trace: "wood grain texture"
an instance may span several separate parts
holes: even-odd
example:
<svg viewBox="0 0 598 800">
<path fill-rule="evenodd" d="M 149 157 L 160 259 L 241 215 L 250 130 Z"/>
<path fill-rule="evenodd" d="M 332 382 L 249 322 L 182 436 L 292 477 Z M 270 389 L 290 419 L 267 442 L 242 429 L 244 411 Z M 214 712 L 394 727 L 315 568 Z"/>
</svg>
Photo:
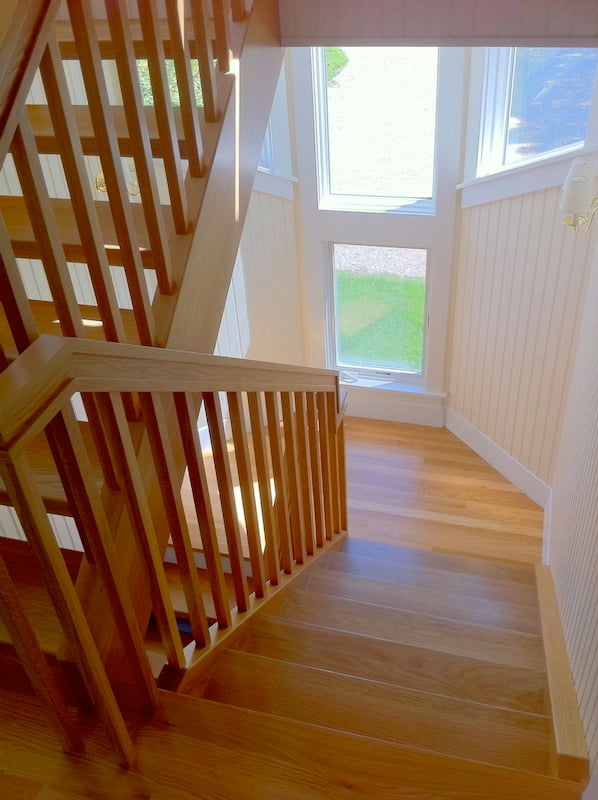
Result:
<svg viewBox="0 0 598 800">
<path fill-rule="evenodd" d="M 51 731 L 38 724 L 40 704 L 29 698 L 24 701 L 11 694 L 0 698 L 0 740 L 3 756 L 3 771 L 0 775 L 0 787 L 7 797 L 16 786 L 22 793 L 17 800 L 31 800 L 31 792 L 39 787 L 48 793 L 44 800 L 81 800 L 101 793 L 115 798 L 150 797 L 154 800 L 189 800 L 197 795 L 198 785 L 207 798 L 218 800 L 262 800 L 270 796 L 286 800 L 340 800 L 350 795 L 361 800 L 394 800 L 425 795 L 436 800 L 554 800 L 580 800 L 579 787 L 574 784 L 461 761 L 450 762 L 390 745 L 375 745 L 370 739 L 345 735 L 244 710 L 166 694 L 166 724 L 149 725 L 138 738 L 139 770 L 123 771 L 107 759 L 97 730 L 91 729 L 86 753 L 75 762 L 62 754 L 53 741 Z M 295 742 L 294 754 L 277 742 Z"/>
<path fill-rule="evenodd" d="M 348 497 L 348 534 L 360 539 L 449 554 L 458 554 L 514 564 L 532 564 L 541 562 L 542 510 L 446 429 L 360 419 L 348 416 L 345 421 Z"/>
<path fill-rule="evenodd" d="M 358 677 L 493 706 L 542 714 L 545 709 L 544 702 L 545 672 L 503 665 L 390 641 L 365 634 L 355 634 L 313 624 L 293 622 L 258 613 L 229 647 L 260 655 Z"/>
<path fill-rule="evenodd" d="M 220 653 L 200 694 L 204 698 L 274 715 L 422 749 L 543 774 L 550 774 L 549 751 L 549 718 L 484 707 L 477 704 L 372 681 L 236 651 L 223 649 Z"/>
<path fill-rule="evenodd" d="M 554 753 L 558 775 L 563 778 L 581 781 L 587 780 L 589 776 L 588 754 L 584 731 L 579 714 L 577 698 L 570 667 L 566 644 L 561 624 L 559 608 L 549 566 L 537 566 L 536 571 L 544 648 L 546 654 L 548 693 L 548 712 L 552 714 L 554 733 Z"/>
<path fill-rule="evenodd" d="M 265 613 L 286 620 L 322 626 L 361 634 L 468 657 L 487 659 L 503 664 L 543 670 L 544 662 L 541 640 L 539 636 L 489 628 L 437 618 L 411 612 L 397 612 L 392 609 L 329 596 L 324 604 L 320 595 L 293 588 L 271 600 Z"/>
</svg>

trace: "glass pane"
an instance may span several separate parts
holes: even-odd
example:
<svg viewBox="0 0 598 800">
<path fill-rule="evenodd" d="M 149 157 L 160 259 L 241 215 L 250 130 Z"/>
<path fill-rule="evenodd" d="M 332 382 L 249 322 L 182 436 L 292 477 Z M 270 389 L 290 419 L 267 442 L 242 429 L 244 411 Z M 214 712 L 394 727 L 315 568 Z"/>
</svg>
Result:
<svg viewBox="0 0 598 800">
<path fill-rule="evenodd" d="M 432 198 L 433 179 L 438 48 L 348 48 L 327 48 L 327 92 L 329 143 L 330 193 L 382 197 Z"/>
<path fill-rule="evenodd" d="M 335 244 L 333 249 L 335 282 L 337 361 L 339 365 L 416 372 L 422 372 L 424 334 L 427 250 L 420 249 L 394 248 Z"/>
<path fill-rule="evenodd" d="M 598 49 L 535 48 L 516 48 L 513 85 L 505 159 L 505 164 L 584 141 L 589 117 L 591 100 L 598 59 Z"/>
</svg>

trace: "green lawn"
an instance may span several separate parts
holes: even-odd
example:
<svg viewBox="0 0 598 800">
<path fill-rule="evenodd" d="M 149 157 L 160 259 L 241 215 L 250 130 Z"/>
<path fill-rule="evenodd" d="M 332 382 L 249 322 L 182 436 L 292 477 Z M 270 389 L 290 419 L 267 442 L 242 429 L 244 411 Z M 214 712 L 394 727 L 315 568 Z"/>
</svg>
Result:
<svg viewBox="0 0 598 800">
<path fill-rule="evenodd" d="M 422 370 L 423 344 L 423 329 L 425 313 L 425 278 L 401 277 L 385 273 L 379 274 L 366 274 L 349 271 L 336 271 L 337 328 L 339 341 L 339 361 L 343 364 L 415 371 Z"/>
</svg>

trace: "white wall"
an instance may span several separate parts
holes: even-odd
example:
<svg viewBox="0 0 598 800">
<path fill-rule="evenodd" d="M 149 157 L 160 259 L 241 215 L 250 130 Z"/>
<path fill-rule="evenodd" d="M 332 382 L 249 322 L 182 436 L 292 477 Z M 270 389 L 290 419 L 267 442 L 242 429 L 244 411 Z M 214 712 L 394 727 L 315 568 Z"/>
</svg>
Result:
<svg viewBox="0 0 598 800">
<path fill-rule="evenodd" d="M 336 0 L 330 3 L 319 0 L 279 0 L 282 44 L 286 45 L 377 44 L 444 44 L 453 45 L 478 43 L 481 38 L 484 44 L 530 45 L 535 44 L 567 46 L 572 39 L 577 46 L 595 46 L 595 39 L 598 34 L 598 7 L 594 0 L 503 0 L 405 0 Z"/>
<path fill-rule="evenodd" d="M 277 196 L 254 191 L 251 200 L 240 247 L 245 279 L 247 310 L 249 321 L 249 343 L 247 353 L 247 358 L 292 364 L 304 364 L 304 336 L 301 303 L 301 289 L 299 273 L 294 201 Z"/>
<path fill-rule="evenodd" d="M 549 532 L 549 562 L 552 568 L 571 665 L 595 775 L 592 787 L 583 798 L 598 800 L 598 313 L 598 254 L 591 277 L 563 424 L 562 435 L 556 457 Z"/>
<path fill-rule="evenodd" d="M 488 446 L 490 451 L 482 454 L 488 459 L 493 448 L 505 463 L 510 461 L 547 485 L 552 482 L 557 444 L 569 379 L 576 349 L 577 336 L 597 233 L 579 237 L 561 223 L 558 208 L 560 187 L 547 189 L 462 210 L 460 242 L 456 266 L 447 424 L 477 449 L 475 440 Z"/>
</svg>

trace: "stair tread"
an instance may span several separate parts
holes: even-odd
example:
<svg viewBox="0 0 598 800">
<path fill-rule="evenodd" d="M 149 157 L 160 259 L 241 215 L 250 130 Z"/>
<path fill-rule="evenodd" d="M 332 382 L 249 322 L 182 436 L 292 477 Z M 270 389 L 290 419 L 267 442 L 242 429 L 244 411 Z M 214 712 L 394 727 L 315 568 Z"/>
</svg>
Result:
<svg viewBox="0 0 598 800">
<path fill-rule="evenodd" d="M 535 586 L 534 565 L 508 564 L 481 558 L 476 558 L 435 551 L 423 550 L 361 539 L 351 536 L 346 538 L 338 549 L 342 552 L 374 558 L 380 558 L 397 563 L 415 565 L 448 571 L 462 573 L 484 578 L 530 585 Z"/>
<path fill-rule="evenodd" d="M 449 797 L 453 800 L 503 800 L 508 797 L 532 800 L 580 800 L 580 785 L 507 769 L 442 757 L 323 728 L 163 691 L 160 695 L 163 712 L 161 720 L 146 723 L 135 735 L 139 769 L 128 772 L 107 760 L 105 738 L 98 724 L 84 720 L 87 747 L 75 760 L 61 751 L 53 729 L 39 721 L 44 719 L 43 707 L 38 699 L 5 692 L 0 697 L 0 745 L 9 782 L 13 772 L 23 776 L 21 764 L 27 764 L 27 780 L 44 785 L 43 796 L 62 798 L 64 788 L 75 797 L 129 797 L 142 795 L 171 800 L 190 800 L 199 796 L 216 800 L 324 800 L 340 800 L 349 797 L 394 800 L 398 798 Z"/>
<path fill-rule="evenodd" d="M 291 586 L 287 591 L 274 596 L 260 614 L 356 633 L 478 659 L 541 671 L 545 670 L 541 638 L 535 635 L 463 623 L 406 611 L 398 611 L 377 605 L 312 593 Z"/>
<path fill-rule="evenodd" d="M 260 615 L 256 615 L 244 628 L 241 635 L 232 642 L 229 647 L 255 654 L 410 688 L 515 710 L 541 714 L 545 706 L 545 676 L 543 672 L 487 662 L 458 655 L 348 632 Z"/>
<path fill-rule="evenodd" d="M 549 771 L 550 720 L 546 717 L 484 706 L 470 702 L 363 679 L 236 651 L 223 649 L 218 655 L 200 691 L 201 697 L 264 712 L 418 748 L 544 774 Z"/>
<path fill-rule="evenodd" d="M 30 104 L 26 108 L 39 153 L 60 153 L 60 146 L 55 134 L 48 105 Z M 74 105 L 73 113 L 81 141 L 82 148 L 85 155 L 98 155 L 99 151 L 95 140 L 95 134 L 88 106 Z M 132 157 L 134 153 L 127 126 L 124 107 L 112 105 L 110 108 L 121 154 L 125 157 Z M 157 124 L 154 106 L 143 106 L 153 155 L 156 159 L 162 157 L 162 147 Z M 180 108 L 174 107 L 173 112 L 181 157 L 186 158 L 186 150 Z"/>
<path fill-rule="evenodd" d="M 580 784 L 556 780 L 551 777 L 444 756 L 307 723 L 184 695 L 162 692 L 164 719 L 171 732 L 181 734 L 181 744 L 186 743 L 197 750 L 200 758 L 214 746 L 225 748 L 234 755 L 229 761 L 219 763 L 221 789 L 213 796 L 239 799 L 271 797 L 301 800 L 312 798 L 376 798 L 380 800 L 395 800 L 399 797 L 430 797 L 457 800 L 503 800 L 507 797 L 541 800 L 579 800 Z M 230 774 L 243 769 L 246 755 L 251 756 L 250 764 L 259 764 L 268 786 L 260 795 L 249 782 L 241 795 L 223 789 Z M 288 783 L 286 790 L 276 784 L 282 774 Z M 145 731 L 140 738 L 140 749 L 144 747 Z M 221 763 L 229 763 L 231 768 L 223 771 Z M 181 749 L 171 751 L 179 758 Z"/>
<path fill-rule="evenodd" d="M 406 586 L 379 582 L 368 578 L 363 578 L 332 570 L 313 569 L 299 579 L 296 585 L 312 592 L 355 600 L 475 624 L 536 634 L 540 633 L 539 611 L 531 606 L 518 606 L 503 602 L 477 598 L 473 604 L 470 597 L 416 586 Z"/>
<path fill-rule="evenodd" d="M 402 564 L 382 559 L 331 550 L 325 555 L 320 563 L 322 569 L 334 570 L 356 576 L 372 579 L 376 581 L 408 585 L 461 594 L 470 596 L 473 602 L 478 598 L 499 601 L 507 600 L 512 604 L 537 608 L 537 596 L 535 586 L 501 581 L 490 578 L 447 571 L 414 564 Z"/>
<path fill-rule="evenodd" d="M 24 199 L 19 196 L 0 196 L 0 211 L 5 221 L 15 256 L 22 258 L 39 259 L 41 254 L 40 248 L 31 226 Z M 82 244 L 74 210 L 70 199 L 51 198 L 51 202 L 56 219 L 60 238 L 63 244 L 65 256 L 68 261 L 87 264 L 85 249 Z M 108 201 L 96 201 L 94 205 L 97 213 L 106 255 L 109 263 L 113 265 L 122 265 L 123 260 Z M 154 268 L 154 263 L 145 222 L 143 207 L 141 203 L 130 203 L 142 263 L 145 268 Z M 164 206 L 164 217 L 167 230 L 171 227 L 169 209 Z"/>
<path fill-rule="evenodd" d="M 60 336 L 61 332 L 56 305 L 52 301 L 28 300 L 39 333 Z M 101 317 L 98 306 L 80 305 L 79 309 L 84 322 L 87 338 L 104 341 L 105 337 L 103 325 L 94 323 L 101 323 Z M 0 344 L 9 360 L 15 360 L 18 356 L 18 352 L 14 344 L 10 331 L 10 327 L 1 305 L 0 306 Z M 133 311 L 121 308 L 120 312 L 126 335 L 127 342 L 133 344 L 139 344 L 139 339 Z"/>
</svg>

